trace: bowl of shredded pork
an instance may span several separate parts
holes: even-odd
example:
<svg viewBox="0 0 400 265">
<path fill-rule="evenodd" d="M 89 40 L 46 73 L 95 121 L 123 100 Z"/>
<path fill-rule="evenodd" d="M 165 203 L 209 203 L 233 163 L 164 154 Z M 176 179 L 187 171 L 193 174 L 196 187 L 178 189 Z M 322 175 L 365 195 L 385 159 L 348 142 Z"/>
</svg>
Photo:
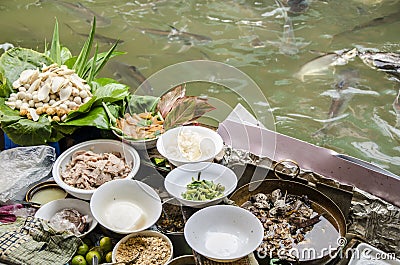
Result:
<svg viewBox="0 0 400 265">
<path fill-rule="evenodd" d="M 68 149 L 57 158 L 52 171 L 53 177 L 57 184 L 67 191 L 70 194 L 80 199 L 89 200 L 96 189 L 105 183 L 117 179 L 132 179 L 136 174 L 139 169 L 140 163 L 140 158 L 137 152 L 132 146 L 125 144 L 120 141 L 103 139 L 98 139 L 84 142 L 76 145 Z"/>
</svg>

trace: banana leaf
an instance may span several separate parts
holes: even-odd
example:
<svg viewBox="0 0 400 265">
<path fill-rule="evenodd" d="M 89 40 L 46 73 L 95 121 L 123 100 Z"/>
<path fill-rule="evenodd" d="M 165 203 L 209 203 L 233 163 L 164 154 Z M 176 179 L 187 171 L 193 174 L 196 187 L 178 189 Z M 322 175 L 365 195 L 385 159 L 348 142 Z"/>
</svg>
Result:
<svg viewBox="0 0 400 265">
<path fill-rule="evenodd" d="M 15 110 L 13 110 L 5 104 L 5 100 L 6 101 L 4 98 L 0 98 L 0 124 L 10 123 L 15 122 L 23 118 L 19 115 L 19 111 Z"/>
<path fill-rule="evenodd" d="M 96 98 L 95 105 L 101 105 L 101 102 L 113 102 L 122 100 L 126 98 L 129 94 L 129 87 L 126 85 L 120 83 L 113 79 L 109 78 L 101 78 L 97 79 L 92 82 L 92 86 L 93 96 Z"/>
<path fill-rule="evenodd" d="M 46 117 L 42 116 L 37 122 L 24 118 L 16 121 L 8 123 L 9 122 L 3 123 L 2 121 L 2 129 L 13 142 L 20 145 L 36 145 L 45 144 L 50 141 L 52 133 L 52 129 L 50 121 Z"/>
<path fill-rule="evenodd" d="M 7 97 L 13 92 L 12 83 L 19 78 L 20 73 L 25 70 L 30 69 L 34 69 L 41 68 L 44 64 L 49 65 L 54 62 L 48 57 L 45 54 L 37 52 L 33 50 L 24 48 L 17 47 L 7 50 L 0 58 L 0 72 L 2 75 L 4 84 L 1 85 L 0 90 L 0 97 Z"/>
<path fill-rule="evenodd" d="M 77 126 L 75 127 L 93 126 L 99 129 L 103 129 L 107 130 L 110 129 L 109 126 L 108 118 L 107 114 L 102 106 L 98 106 L 93 108 L 92 108 L 90 112 L 84 115 L 78 116 L 75 118 L 66 122 L 62 123 L 60 123 L 62 127 Z"/>
</svg>

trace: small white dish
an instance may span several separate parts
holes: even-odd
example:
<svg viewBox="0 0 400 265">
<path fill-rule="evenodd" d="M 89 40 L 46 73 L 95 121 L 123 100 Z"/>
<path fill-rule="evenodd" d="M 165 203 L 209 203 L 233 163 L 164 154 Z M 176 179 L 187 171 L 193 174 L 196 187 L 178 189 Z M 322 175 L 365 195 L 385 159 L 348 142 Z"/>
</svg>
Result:
<svg viewBox="0 0 400 265">
<path fill-rule="evenodd" d="M 68 208 L 76 210 L 83 215 L 87 215 L 91 220 L 88 230 L 84 233 L 78 236 L 83 237 L 89 233 L 96 227 L 98 223 L 92 214 L 90 210 L 90 206 L 88 202 L 77 199 L 58 199 L 60 200 L 55 200 L 47 203 L 43 205 L 39 208 L 35 214 L 35 217 L 49 221 L 56 213 Z"/>
<path fill-rule="evenodd" d="M 170 249 L 170 254 L 166 260 L 166 264 L 172 259 L 173 253 L 173 245 L 171 241 L 168 237 L 161 233 L 156 231 L 150 230 L 144 230 L 146 231 L 142 231 L 130 234 L 122 238 L 115 246 L 112 252 L 112 262 L 117 262 L 117 251 L 121 244 L 122 244 L 132 237 L 158 237 L 167 242 L 168 245 Z M 142 246 L 142 248 L 144 247 L 146 246 Z"/>
<path fill-rule="evenodd" d="M 240 207 L 227 205 L 215 205 L 199 210 L 190 217 L 186 223 L 184 229 L 184 235 L 186 240 L 190 247 L 198 253 L 212 260 L 220 262 L 232 262 L 248 255 L 254 251 L 261 243 L 263 238 L 264 232 L 263 226 L 258 218 L 250 212 Z"/>
<path fill-rule="evenodd" d="M 169 162 L 176 166 L 191 163 L 203 162 L 207 161 L 210 162 L 222 151 L 223 145 L 222 137 L 215 131 L 205 127 L 199 126 L 181 126 L 168 130 L 159 137 L 157 141 L 157 149 L 160 154 L 169 160 Z M 185 139 L 184 143 L 180 142 L 180 140 L 182 135 L 192 139 Z M 185 152 L 190 149 L 194 152 Z"/>
<path fill-rule="evenodd" d="M 90 208 L 93 215 L 100 225 L 113 232 L 121 234 L 128 234 L 144 230 L 155 224 L 161 215 L 162 207 L 161 200 L 156 191 L 148 185 L 140 181 L 128 179 L 121 179 L 117 180 L 113 180 L 102 185 L 94 192 L 90 202 Z"/>
<path fill-rule="evenodd" d="M 237 178 L 235 173 L 230 169 L 220 164 L 208 162 L 203 162 L 199 163 L 187 164 L 178 167 L 169 172 L 164 181 L 164 185 L 168 193 L 177 199 L 184 205 L 196 208 L 200 208 L 212 205 L 217 204 L 234 191 L 237 185 Z M 182 197 L 182 193 L 186 192 L 188 184 L 192 182 L 192 178 L 197 179 L 198 173 L 201 171 L 200 180 L 205 180 L 212 181 L 216 184 L 221 184 L 225 189 L 222 196 L 211 200 L 201 201 L 197 201 L 185 199 Z"/>
</svg>

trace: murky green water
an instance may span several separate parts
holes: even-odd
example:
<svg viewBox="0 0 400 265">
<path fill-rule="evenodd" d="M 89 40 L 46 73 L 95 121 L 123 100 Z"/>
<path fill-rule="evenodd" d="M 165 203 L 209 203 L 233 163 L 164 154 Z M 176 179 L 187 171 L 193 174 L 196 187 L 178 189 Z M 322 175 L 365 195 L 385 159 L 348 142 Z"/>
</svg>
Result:
<svg viewBox="0 0 400 265">
<path fill-rule="evenodd" d="M 297 42 L 310 43 L 299 50 L 298 54 L 290 56 L 280 53 L 279 48 L 269 43 L 278 40 L 282 35 L 284 20 L 279 12 L 271 15 L 277 7 L 274 1 L 199 1 L 163 1 L 81 0 L 82 4 L 108 19 L 100 22 L 97 33 L 125 41 L 118 48 L 128 53 L 115 60 L 137 67 L 147 77 L 167 66 L 188 60 L 207 59 L 226 63 L 240 69 L 256 81 L 271 105 L 278 132 L 369 161 L 400 174 L 400 127 L 396 126 L 397 116 L 392 104 L 399 90 L 400 83 L 389 79 L 387 75 L 370 68 L 357 59 L 344 66 L 336 66 L 336 73 L 348 68 L 358 69 L 360 79 L 356 88 L 364 91 L 353 96 L 340 119 L 323 134 L 313 135 L 324 125 L 331 102 L 330 91 L 336 82 L 334 73 L 308 78 L 303 82 L 293 77 L 303 64 L 316 57 L 310 50 L 326 52 L 355 47 L 373 48 L 383 51 L 400 52 L 400 18 L 394 22 L 364 29 L 337 37 L 335 35 L 378 17 L 384 16 L 400 10 L 400 0 L 357 0 L 311 1 L 309 10 L 303 14 L 291 17 Z M 25 47 L 43 50 L 45 40 L 50 41 L 55 17 L 59 20 L 62 43 L 76 54 L 86 38 L 76 33 L 88 33 L 90 27 L 85 16 L 55 1 L 46 1 L 36 4 L 34 0 L 3 0 L 0 4 L 1 28 L 0 43 L 8 42 Z M 169 25 L 191 33 L 208 36 L 212 41 L 185 40 L 152 34 L 140 29 L 147 28 L 169 31 Z M 202 93 L 224 100 L 233 106 L 240 101 L 235 93 L 225 93 L 223 89 L 202 85 Z M 111 76 L 112 70 L 107 69 L 101 74 Z M 102 43 L 100 48 L 105 50 L 110 45 Z"/>
</svg>

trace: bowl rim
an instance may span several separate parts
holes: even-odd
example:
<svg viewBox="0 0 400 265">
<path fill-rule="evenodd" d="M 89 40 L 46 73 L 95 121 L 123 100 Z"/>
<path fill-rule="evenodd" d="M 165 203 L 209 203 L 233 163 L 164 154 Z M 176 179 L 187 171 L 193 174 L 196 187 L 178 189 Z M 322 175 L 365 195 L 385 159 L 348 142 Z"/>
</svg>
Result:
<svg viewBox="0 0 400 265">
<path fill-rule="evenodd" d="M 158 140 L 158 139 L 161 135 L 165 133 L 165 132 L 161 134 L 156 136 L 155 138 L 143 139 L 136 139 L 136 140 L 132 138 L 132 139 L 124 137 L 125 136 L 122 136 L 113 130 L 112 129 L 113 134 L 117 136 L 120 140 L 127 141 L 131 141 L 131 142 L 140 144 L 141 143 L 145 143 Z"/>
<path fill-rule="evenodd" d="M 203 204 L 206 206 L 219 201 L 225 198 L 235 190 L 238 184 L 238 180 L 236 175 L 233 170 L 223 165 L 217 163 L 209 162 L 197 162 L 195 163 L 185 164 L 177 167 L 170 171 L 167 175 L 164 180 L 164 186 L 167 192 L 172 196 L 183 204 L 187 206 L 201 205 Z M 187 167 L 200 166 L 205 164 L 205 168 L 215 167 L 223 169 L 228 172 L 229 172 L 229 176 L 235 177 L 234 183 L 229 189 L 225 188 L 223 196 L 211 200 L 201 201 L 189 200 L 182 198 L 182 194 L 176 194 L 169 189 L 169 185 L 165 184 L 169 181 L 168 176 L 171 176 L 171 172 L 178 172 L 179 170 L 183 170 Z M 174 183 L 170 181 L 168 182 L 174 184 Z"/>
<path fill-rule="evenodd" d="M 59 205 L 59 204 L 64 202 L 66 203 L 70 202 L 71 204 L 70 208 L 77 210 L 74 206 L 75 205 L 79 205 L 83 207 L 87 207 L 88 208 L 88 212 L 89 218 L 90 216 L 92 220 L 91 224 L 86 232 L 80 235 L 77 236 L 79 237 L 83 237 L 90 233 L 97 226 L 98 222 L 94 217 L 94 216 L 90 208 L 90 206 L 89 202 L 80 199 L 72 198 L 65 198 L 63 199 L 59 199 L 51 201 L 41 206 L 36 212 L 34 216 L 35 218 L 39 218 L 47 221 L 50 219 L 45 219 L 39 215 L 48 208 L 52 207 L 54 205 Z"/>
<path fill-rule="evenodd" d="M 157 215 L 158 217 L 148 225 L 143 228 L 135 230 L 124 230 L 116 229 L 109 227 L 110 226 L 98 220 L 102 219 L 95 213 L 97 212 L 93 210 L 93 202 L 94 204 L 93 196 L 96 198 L 95 192 L 90 201 L 90 209 L 93 216 L 98 222 L 99 224 L 108 230 L 118 234 L 129 234 L 144 231 L 155 224 L 161 215 L 162 209 L 162 204 L 161 199 L 153 187 L 141 181 L 133 179 L 128 179 L 124 178 L 126 179 L 118 179 L 110 181 L 102 185 L 97 189 L 94 191 L 97 192 L 101 191 L 101 186 L 104 189 L 103 185 L 112 185 L 117 183 L 118 182 L 129 182 L 133 184 L 134 183 L 139 186 L 143 186 L 150 190 L 155 200 L 156 198 L 159 203 L 159 212 Z M 153 213 L 156 209 L 152 208 Z M 108 183 L 113 183 L 111 184 Z"/>
<path fill-rule="evenodd" d="M 198 253 L 204 256 L 213 260 L 224 261 L 230 261 L 237 260 L 246 256 L 254 252 L 261 243 L 264 235 L 264 228 L 260 220 L 254 215 L 250 212 L 240 207 L 231 205 L 214 205 L 202 209 L 196 212 L 186 221 L 184 231 L 184 236 L 186 241 L 191 248 Z M 201 250 L 199 250 L 194 247 L 193 240 L 189 240 L 194 237 L 189 237 L 189 233 L 192 231 L 188 231 L 187 226 L 191 224 L 195 219 L 207 212 L 216 208 L 224 209 L 232 209 L 239 212 L 241 216 L 246 215 L 250 218 L 254 219 L 255 223 L 257 223 L 259 228 L 262 233 L 259 234 L 258 244 L 255 244 L 252 251 L 247 254 L 243 252 L 243 254 L 239 255 L 226 257 L 214 256 Z M 258 236 L 256 234 L 252 236 Z"/>
<path fill-rule="evenodd" d="M 45 204 L 38 204 L 32 201 L 32 199 L 33 195 L 39 191 L 49 188 L 56 188 L 63 191 L 65 194 L 64 198 L 60 198 L 60 199 L 64 199 L 68 196 L 68 192 L 60 186 L 53 180 L 45 180 L 47 181 L 40 182 L 36 184 L 29 188 L 25 195 L 25 201 L 28 202 L 32 202 L 32 207 L 37 208 L 39 208 Z M 50 200 L 48 203 L 51 202 Z"/>
<path fill-rule="evenodd" d="M 137 236 L 154 236 L 163 238 L 168 244 L 170 248 L 170 253 L 168 261 L 167 259 L 167 264 L 173 257 L 173 245 L 171 240 L 165 235 L 158 231 L 153 230 L 149 230 L 145 230 L 131 233 L 127 235 L 120 239 L 114 247 L 112 251 L 112 262 L 117 262 L 116 259 L 116 252 L 118 248 L 121 244 L 122 243 L 128 240 L 129 238 Z"/>
<path fill-rule="evenodd" d="M 157 140 L 156 146 L 159 153 L 166 158 L 171 161 L 175 161 L 178 163 L 195 163 L 210 160 L 214 158 L 223 148 L 223 140 L 222 138 L 216 131 L 206 127 L 199 125 L 189 125 L 185 126 L 179 126 L 168 130 L 161 134 Z M 163 142 L 163 138 L 167 137 L 166 135 L 173 133 L 179 130 L 182 130 L 182 128 L 193 128 L 197 130 L 207 131 L 216 136 L 211 139 L 216 144 L 216 148 L 214 153 L 207 156 L 201 157 L 201 159 L 199 160 L 193 161 L 186 159 L 179 159 L 169 158 L 167 153 L 162 144 Z"/>
<path fill-rule="evenodd" d="M 168 262 L 166 265 L 170 265 L 174 262 L 184 259 L 186 260 L 187 259 L 193 259 L 193 264 L 197 264 L 195 262 L 195 257 L 192 253 L 192 255 L 185 254 L 187 255 L 183 255 L 175 257 L 169 261 Z"/>
<path fill-rule="evenodd" d="M 55 181 L 60 187 L 68 192 L 76 193 L 80 194 L 87 195 L 93 194 L 96 189 L 90 190 L 81 189 L 73 187 L 69 185 L 62 180 L 60 172 L 59 173 L 61 162 L 74 152 L 79 150 L 84 147 L 92 145 L 101 144 L 120 144 L 123 149 L 128 149 L 133 154 L 134 160 L 138 162 L 133 164 L 132 171 L 128 174 L 127 178 L 133 178 L 137 173 L 139 169 L 140 165 L 140 157 L 138 153 L 134 147 L 122 142 L 117 140 L 107 139 L 97 139 L 93 140 L 82 142 L 71 147 L 64 151 L 56 160 L 53 166 L 52 171 L 52 175 Z"/>
</svg>

